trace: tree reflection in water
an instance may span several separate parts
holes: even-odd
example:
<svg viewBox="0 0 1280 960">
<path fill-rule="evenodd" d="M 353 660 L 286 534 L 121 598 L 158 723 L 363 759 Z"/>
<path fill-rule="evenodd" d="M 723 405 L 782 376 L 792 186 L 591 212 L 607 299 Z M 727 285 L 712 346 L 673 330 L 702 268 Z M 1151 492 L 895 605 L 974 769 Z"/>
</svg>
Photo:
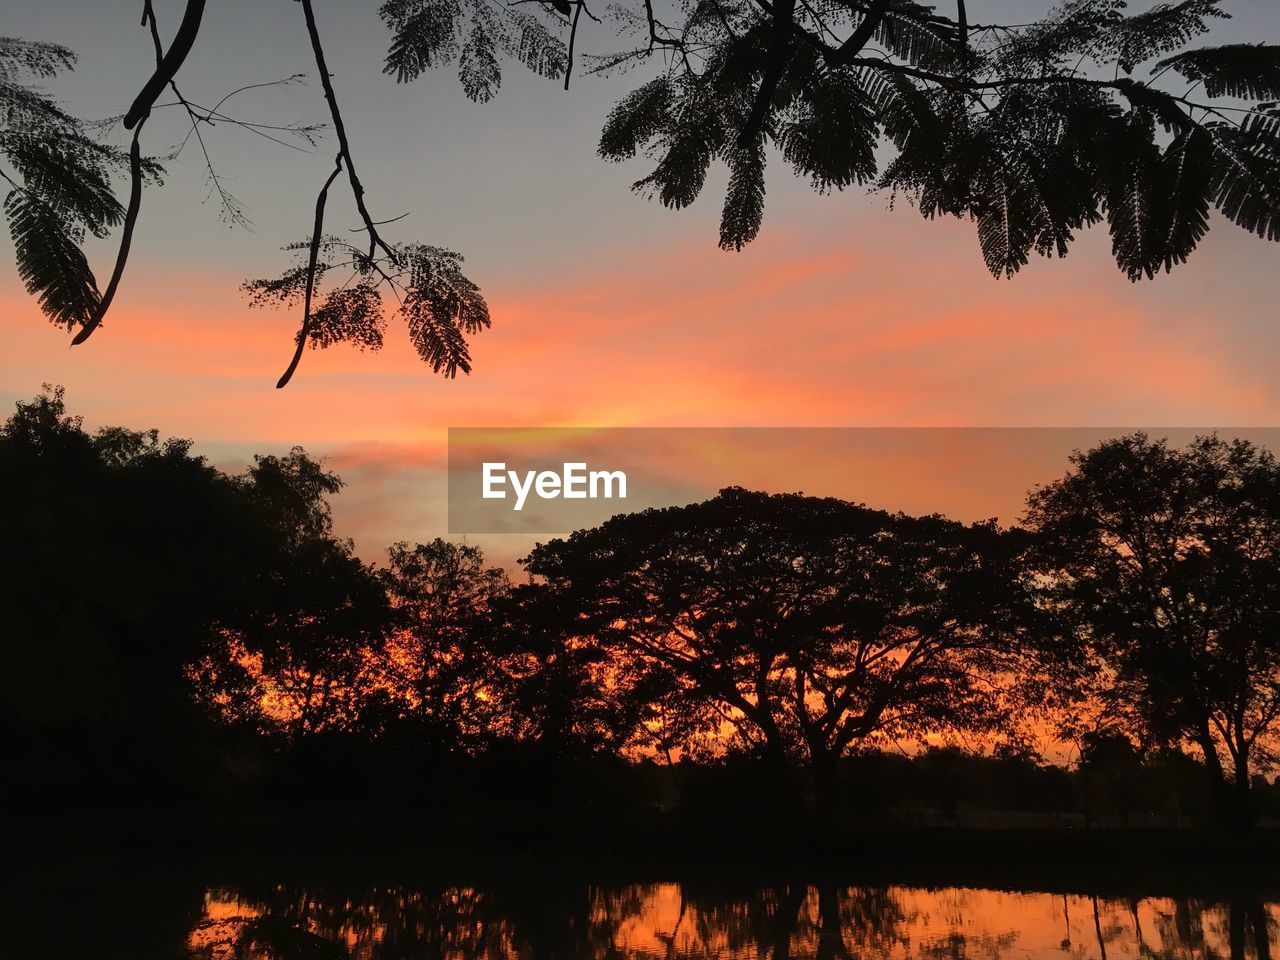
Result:
<svg viewBox="0 0 1280 960">
<path fill-rule="evenodd" d="M 544 878 L 531 882 L 472 887 L 408 888 L 245 887 L 207 891 L 203 916 L 191 929 L 186 948 L 192 960 L 574 960 L 746 960 L 1040 960 L 1271 960 L 1270 944 L 1280 920 L 1280 903 L 1263 901 L 1101 897 L 957 888 L 853 887 L 831 883 L 758 886 L 714 880 L 596 887 Z"/>
</svg>

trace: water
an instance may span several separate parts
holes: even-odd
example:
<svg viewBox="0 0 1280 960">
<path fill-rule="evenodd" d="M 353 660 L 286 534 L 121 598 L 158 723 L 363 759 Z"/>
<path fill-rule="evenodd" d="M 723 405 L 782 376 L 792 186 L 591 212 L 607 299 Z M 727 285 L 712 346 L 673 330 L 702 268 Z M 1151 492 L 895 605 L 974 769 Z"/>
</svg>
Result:
<svg viewBox="0 0 1280 960">
<path fill-rule="evenodd" d="M 606 885 L 573 882 L 551 874 L 473 886 L 402 887 L 262 884 L 231 887 L 184 887 L 158 876 L 143 888 L 110 881 L 95 883 L 93 893 L 42 921 L 28 910 L 21 921 L 5 920 L 11 956 L 181 958 L 196 960 L 467 960 L 625 960 L 808 958 L 875 960 L 1270 960 L 1272 943 L 1280 931 L 1280 900 L 1235 894 L 1228 897 L 1156 896 L 1124 897 L 959 887 L 855 886 L 838 883 L 760 883 L 727 879 Z M 24 940 L 23 923 L 37 925 Z"/>
</svg>

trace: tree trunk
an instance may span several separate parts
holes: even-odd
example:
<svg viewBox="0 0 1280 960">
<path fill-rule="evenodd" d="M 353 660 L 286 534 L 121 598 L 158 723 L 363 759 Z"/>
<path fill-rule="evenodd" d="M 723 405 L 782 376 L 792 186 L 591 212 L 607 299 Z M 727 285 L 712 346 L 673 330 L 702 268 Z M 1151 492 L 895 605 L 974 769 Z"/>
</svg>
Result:
<svg viewBox="0 0 1280 960">
<path fill-rule="evenodd" d="M 1222 828 L 1233 831 L 1239 828 L 1238 811 L 1238 799 L 1227 780 L 1221 759 L 1206 720 L 1197 733 L 1196 741 L 1202 752 L 1212 791 L 1217 823 Z"/>
<path fill-rule="evenodd" d="M 1255 821 L 1252 800 L 1248 752 L 1242 751 L 1234 757 L 1234 781 L 1232 795 L 1231 827 L 1238 832 L 1246 832 L 1252 829 Z"/>
<path fill-rule="evenodd" d="M 1255 954 L 1258 960 L 1271 960 L 1270 939 L 1270 919 L 1266 905 L 1260 901 L 1255 901 L 1250 903 L 1248 910 L 1250 925 L 1253 933 Z"/>
<path fill-rule="evenodd" d="M 831 754 L 820 754 L 811 759 L 811 774 L 815 816 L 823 826 L 833 825 L 838 815 L 838 783 L 837 770 L 838 760 L 836 756 Z"/>
</svg>

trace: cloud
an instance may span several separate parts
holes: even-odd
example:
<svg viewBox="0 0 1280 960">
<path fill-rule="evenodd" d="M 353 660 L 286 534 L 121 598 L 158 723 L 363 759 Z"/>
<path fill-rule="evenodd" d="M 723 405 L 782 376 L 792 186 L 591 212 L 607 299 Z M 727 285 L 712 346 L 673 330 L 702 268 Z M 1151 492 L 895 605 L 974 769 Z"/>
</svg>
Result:
<svg viewBox="0 0 1280 960">
<path fill-rule="evenodd" d="M 248 310 L 231 277 L 136 268 L 108 324 L 83 347 L 68 349 L 66 335 L 48 326 L 11 276 L 0 287 L 0 324 L 7 349 L 0 359 L 0 382 L 11 399 L 34 394 L 44 381 L 66 384 L 70 405 L 93 423 L 151 426 L 239 453 L 301 444 L 332 455 L 351 483 L 339 516 L 356 539 L 386 540 L 400 525 L 415 536 L 440 521 L 439 507 L 426 507 L 448 426 L 630 425 L 684 426 L 1265 424 L 1280 421 L 1280 388 L 1266 363 L 1243 361 L 1242 339 L 1261 348 L 1275 338 L 1256 319 L 1266 307 L 1267 286 L 1249 282 L 1251 264 L 1232 260 L 1234 239 L 1212 233 L 1198 263 L 1152 284 L 1129 285 L 1110 265 L 1104 235 L 1094 230 L 1067 261 L 1037 261 L 1012 282 L 995 282 L 980 267 L 968 225 L 871 214 L 851 227 L 847 205 L 831 202 L 820 216 L 778 222 L 741 255 L 723 254 L 698 236 L 653 249 L 620 243 L 566 263 L 556 272 L 517 282 L 482 277 L 496 323 L 474 342 L 475 374 L 449 382 L 430 374 L 394 322 L 381 355 L 341 348 L 308 352 L 292 385 L 280 392 L 272 387 L 288 356 L 297 316 Z"/>
</svg>

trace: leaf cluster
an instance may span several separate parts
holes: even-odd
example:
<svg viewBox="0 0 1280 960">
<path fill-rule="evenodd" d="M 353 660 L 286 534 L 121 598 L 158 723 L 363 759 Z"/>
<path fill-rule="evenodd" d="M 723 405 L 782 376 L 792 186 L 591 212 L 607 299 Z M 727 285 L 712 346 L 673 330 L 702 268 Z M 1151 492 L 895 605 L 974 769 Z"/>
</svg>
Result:
<svg viewBox="0 0 1280 960">
<path fill-rule="evenodd" d="M 111 177 L 128 167 L 127 153 L 103 142 L 88 124 L 66 112 L 38 84 L 74 67 L 75 54 L 56 44 L 0 36 L 0 177 L 9 185 L 2 204 L 15 249 L 19 274 L 28 292 L 37 297 L 41 309 L 52 322 L 71 331 L 86 323 L 99 305 L 100 291 L 82 247 L 87 236 L 104 237 L 124 220 L 124 209 L 113 193 Z M 143 161 L 144 175 L 157 180 L 162 170 L 155 162 Z"/>
<path fill-rule="evenodd" d="M 242 287 L 254 307 L 293 307 L 305 302 L 308 284 L 312 284 L 313 308 L 302 329 L 311 348 L 324 348 L 346 342 L 364 351 L 382 348 L 387 321 L 386 295 L 394 300 L 393 312 L 406 324 L 411 343 L 433 370 L 451 378 L 471 370 L 468 338 L 491 326 L 488 308 L 478 286 L 463 273 L 463 256 L 452 251 L 431 245 L 412 243 L 391 244 L 390 255 L 378 257 L 338 236 L 322 236 L 314 276 L 309 269 L 310 237 L 282 248 L 294 254 L 296 262 L 278 277 L 246 280 Z M 343 280 L 325 285 L 326 278 L 338 276 Z"/>
</svg>

